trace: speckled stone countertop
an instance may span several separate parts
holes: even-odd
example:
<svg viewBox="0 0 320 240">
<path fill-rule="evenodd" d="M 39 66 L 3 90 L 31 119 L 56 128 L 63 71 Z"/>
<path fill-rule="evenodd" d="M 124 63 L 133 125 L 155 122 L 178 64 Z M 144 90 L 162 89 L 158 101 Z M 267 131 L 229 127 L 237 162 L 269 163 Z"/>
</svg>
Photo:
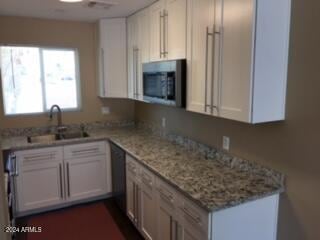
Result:
<svg viewBox="0 0 320 240">
<path fill-rule="evenodd" d="M 109 139 L 121 147 L 145 166 L 171 184 L 183 194 L 191 199 L 208 212 L 216 211 L 281 192 L 284 190 L 282 174 L 251 163 L 243 165 L 235 164 L 230 159 L 230 165 L 220 159 L 225 157 L 218 155 L 221 153 L 215 152 L 209 157 L 197 151 L 191 150 L 174 142 L 156 135 L 152 134 L 148 131 L 139 129 L 132 127 L 123 127 L 121 128 L 107 128 L 88 131 L 91 137 L 79 139 L 57 141 L 38 144 L 33 144 L 27 143 L 26 137 L 6 137 L 2 138 L 1 145 L 1 150 L 19 150 L 68 144 Z"/>
</svg>

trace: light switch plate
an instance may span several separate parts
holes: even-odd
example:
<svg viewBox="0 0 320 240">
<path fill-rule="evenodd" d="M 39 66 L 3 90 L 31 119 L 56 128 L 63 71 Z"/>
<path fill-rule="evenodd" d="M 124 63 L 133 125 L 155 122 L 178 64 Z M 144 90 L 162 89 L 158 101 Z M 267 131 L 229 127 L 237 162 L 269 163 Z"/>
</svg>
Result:
<svg viewBox="0 0 320 240">
<path fill-rule="evenodd" d="M 110 113 L 110 108 L 105 106 L 101 108 L 101 111 L 103 115 L 111 114 Z"/>
<path fill-rule="evenodd" d="M 164 116 L 162 119 L 162 127 L 165 128 L 166 126 L 166 118 Z"/>
<path fill-rule="evenodd" d="M 229 151 L 230 147 L 230 138 L 226 136 L 223 136 L 223 149 L 227 151 Z"/>
</svg>

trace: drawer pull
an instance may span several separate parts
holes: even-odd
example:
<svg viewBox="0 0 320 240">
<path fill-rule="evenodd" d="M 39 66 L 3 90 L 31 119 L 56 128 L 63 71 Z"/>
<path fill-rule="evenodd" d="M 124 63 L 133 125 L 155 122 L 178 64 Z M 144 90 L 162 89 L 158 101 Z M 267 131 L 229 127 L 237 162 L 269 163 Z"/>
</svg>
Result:
<svg viewBox="0 0 320 240">
<path fill-rule="evenodd" d="M 198 224 L 202 223 L 201 222 L 201 221 L 200 217 L 196 216 L 195 216 L 191 213 L 190 212 L 186 207 L 182 207 L 184 208 L 181 208 L 183 212 L 195 222 Z"/>
<path fill-rule="evenodd" d="M 46 154 L 42 154 L 29 156 L 24 157 L 25 161 L 30 161 L 28 162 L 34 161 L 45 160 L 49 160 L 53 158 L 54 154 L 54 153 L 47 154 L 46 152 Z"/>
<path fill-rule="evenodd" d="M 131 172 L 136 173 L 137 170 L 136 169 L 135 165 L 134 165 L 130 163 L 128 163 L 128 167 Z"/>
<path fill-rule="evenodd" d="M 89 149 L 77 150 L 75 150 L 71 152 L 75 155 L 83 154 L 87 154 L 94 153 L 99 151 L 99 148 L 93 148 Z"/>
<path fill-rule="evenodd" d="M 145 179 L 147 178 L 142 177 L 142 182 L 146 184 L 147 185 L 152 186 L 152 181 L 150 180 Z"/>
<path fill-rule="evenodd" d="M 152 180 L 149 176 L 144 173 L 142 175 L 142 181 L 146 184 L 152 186 L 153 185 Z"/>
<path fill-rule="evenodd" d="M 158 189 L 159 192 L 161 197 L 168 201 L 172 203 L 173 201 L 173 196 L 172 195 L 168 195 L 165 193 L 164 192 L 162 189 Z"/>
</svg>

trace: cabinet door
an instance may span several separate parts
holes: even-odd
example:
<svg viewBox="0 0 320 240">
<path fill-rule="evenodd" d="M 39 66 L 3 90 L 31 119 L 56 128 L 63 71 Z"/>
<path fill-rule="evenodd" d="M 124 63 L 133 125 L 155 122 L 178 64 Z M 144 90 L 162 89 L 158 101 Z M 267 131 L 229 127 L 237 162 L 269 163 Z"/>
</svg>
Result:
<svg viewBox="0 0 320 240">
<path fill-rule="evenodd" d="M 137 204 L 137 193 L 138 189 L 136 181 L 136 177 L 127 169 L 126 174 L 126 195 L 127 211 L 127 215 L 134 225 L 135 223 L 136 227 L 138 223 Z"/>
<path fill-rule="evenodd" d="M 15 178 L 16 190 L 16 196 L 18 211 L 19 212 L 47 207 L 57 205 L 64 201 L 63 172 L 63 168 L 62 149 L 58 148 L 47 148 L 49 149 L 30 150 L 18 152 L 16 153 L 18 164 L 19 175 Z"/>
<path fill-rule="evenodd" d="M 205 240 L 207 239 L 202 236 L 194 232 L 190 231 L 190 229 L 183 228 L 183 235 L 182 239 L 185 240 Z"/>
<path fill-rule="evenodd" d="M 138 39 L 137 60 L 137 80 L 136 86 L 137 90 L 136 95 L 136 99 L 141 100 L 143 100 L 143 63 L 146 63 L 150 61 L 150 43 L 149 39 L 150 35 L 150 19 L 149 8 L 147 8 L 137 13 L 138 31 Z"/>
<path fill-rule="evenodd" d="M 138 27 L 137 16 L 133 15 L 127 18 L 127 27 L 128 45 L 127 49 L 128 59 L 128 97 L 132 99 L 136 98 L 135 97 L 136 91 L 137 66 L 137 57 L 136 53 L 138 46 Z"/>
<path fill-rule="evenodd" d="M 186 58 L 186 44 L 187 12 L 187 4 L 186 0 L 166 0 L 165 24 L 165 30 L 164 49 L 166 57 L 170 60 L 178 59 L 182 59 Z"/>
<path fill-rule="evenodd" d="M 188 64 L 188 86 L 187 109 L 190 111 L 208 114 L 212 114 L 213 109 L 210 107 L 213 100 L 212 87 L 214 66 L 213 63 L 213 42 L 214 12 L 214 0 L 188 0 L 188 54 L 187 58 Z"/>
<path fill-rule="evenodd" d="M 178 236 L 178 223 L 176 219 L 175 218 L 175 207 L 173 204 L 173 198 L 172 198 L 165 193 L 159 192 L 158 195 L 158 200 L 157 217 L 158 215 L 157 221 L 158 239 L 160 239 L 177 240 Z"/>
<path fill-rule="evenodd" d="M 147 8 L 137 13 L 138 23 L 138 45 L 140 50 L 141 48 L 141 61 L 142 63 L 146 63 L 150 61 L 150 39 L 149 41 L 150 33 L 150 10 L 151 9 Z"/>
<path fill-rule="evenodd" d="M 127 58 L 126 45 L 127 47 L 126 38 L 126 18 L 115 18 L 113 19 L 105 19 L 100 21 L 100 41 L 101 59 L 100 68 L 101 66 L 100 75 L 101 73 L 100 80 L 101 82 L 100 87 L 103 89 L 100 91 L 101 97 L 118 98 L 126 98 L 128 94 L 127 83 Z"/>
<path fill-rule="evenodd" d="M 222 0 L 218 0 L 216 9 L 217 17 L 217 29 L 220 33 L 220 39 L 221 43 L 216 47 L 220 49 L 220 62 L 219 66 L 220 74 L 216 77 L 219 85 L 219 93 L 220 97 L 219 102 L 219 116 L 230 119 L 247 122 L 250 122 L 251 116 L 251 110 L 252 68 L 254 37 L 255 4 L 255 0 L 245 0 L 240 2 L 236 0 L 225 0 L 221 3 Z"/>
<path fill-rule="evenodd" d="M 107 187 L 107 178 L 106 159 L 106 155 L 97 155 L 99 156 L 85 157 L 81 158 L 81 157 L 73 159 L 65 160 L 65 170 L 66 193 L 69 201 L 73 201 L 97 196 L 102 195 L 107 193 L 106 189 Z"/>
<path fill-rule="evenodd" d="M 210 231 L 210 214 L 199 207 L 192 202 L 188 199 L 181 195 L 180 200 L 181 204 L 179 208 L 179 221 L 181 225 L 181 233 L 182 239 L 206 240 L 211 238 Z"/>
<path fill-rule="evenodd" d="M 164 16 L 165 2 L 164 0 L 160 0 L 150 6 L 150 61 L 157 61 L 165 59 L 164 54 L 163 56 L 164 48 Z"/>
<path fill-rule="evenodd" d="M 154 179 L 153 175 L 149 172 L 147 172 L 143 169 L 142 168 L 141 175 L 141 182 L 139 190 L 139 217 L 140 215 L 139 223 L 141 231 L 146 240 L 154 240 L 156 237 L 156 201 L 155 193 L 154 188 Z"/>
</svg>

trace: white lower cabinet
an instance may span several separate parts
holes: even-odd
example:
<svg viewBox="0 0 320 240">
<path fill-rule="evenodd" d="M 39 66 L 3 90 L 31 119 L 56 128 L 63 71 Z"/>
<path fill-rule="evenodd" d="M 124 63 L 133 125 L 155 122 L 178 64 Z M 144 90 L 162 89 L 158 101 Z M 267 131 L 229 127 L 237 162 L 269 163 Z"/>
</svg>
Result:
<svg viewBox="0 0 320 240">
<path fill-rule="evenodd" d="M 67 192 L 66 196 L 69 201 L 79 200 L 101 195 L 106 193 L 107 182 L 106 157 L 106 151 L 105 142 L 101 142 L 97 143 L 96 142 L 92 143 L 83 144 L 67 146 L 64 148 L 65 162 L 65 181 L 67 184 Z"/>
<path fill-rule="evenodd" d="M 127 215 L 144 237 L 147 240 L 233 240 L 241 239 L 252 240 L 276 240 L 279 194 L 274 195 L 215 212 L 209 212 L 200 207 L 188 198 L 176 190 L 169 184 L 161 178 L 157 177 L 133 158 L 129 155 L 126 156 L 127 206 Z"/>
<path fill-rule="evenodd" d="M 15 178 L 16 188 L 17 212 L 22 213 L 28 211 L 53 207 L 79 200 L 83 200 L 103 195 L 111 191 L 109 182 L 110 180 L 110 157 L 106 153 L 106 142 L 93 142 L 81 144 L 28 150 L 15 152 L 18 166 L 18 176 Z"/>
<path fill-rule="evenodd" d="M 157 214 L 157 233 L 158 239 L 162 239 L 175 240 L 181 239 L 181 227 L 178 220 L 177 210 L 177 206 L 176 206 L 178 202 L 177 195 L 173 189 L 165 183 L 159 179 L 157 179 L 157 193 L 156 191 L 157 199 L 157 208 L 156 206 Z"/>
<path fill-rule="evenodd" d="M 156 215 L 155 211 L 156 207 L 156 197 L 154 191 L 154 183 L 154 175 L 147 170 L 135 161 L 131 156 L 127 155 L 126 158 L 127 197 L 127 214 L 129 218 L 138 229 L 145 239 L 150 240 L 156 239 Z"/>
<path fill-rule="evenodd" d="M 154 210 L 156 209 L 156 198 L 154 184 L 154 175 L 145 169 L 141 167 L 141 181 L 139 191 L 139 199 L 138 197 L 139 202 L 140 222 L 140 228 L 143 235 L 147 240 L 151 240 L 156 239 L 156 215 Z"/>
<path fill-rule="evenodd" d="M 194 204 L 189 200 L 182 196 L 180 196 L 179 206 L 179 221 L 181 225 L 181 239 L 186 240 L 192 239 L 193 240 L 198 240 L 211 239 L 210 233 L 209 229 L 210 229 L 210 214 Z"/>
<path fill-rule="evenodd" d="M 137 205 L 138 199 L 137 194 L 138 190 L 137 173 L 137 167 L 134 165 L 128 165 L 128 161 L 126 164 L 126 186 L 127 206 L 127 214 L 130 220 L 138 227 L 138 210 Z"/>
<path fill-rule="evenodd" d="M 19 212 L 56 205 L 61 203 L 64 201 L 63 196 L 64 189 L 63 182 L 63 152 L 61 147 L 56 148 L 46 148 L 33 150 L 29 150 L 16 152 L 16 156 L 18 169 L 18 175 L 15 179 L 16 189 L 16 197 L 17 209 Z"/>
</svg>

